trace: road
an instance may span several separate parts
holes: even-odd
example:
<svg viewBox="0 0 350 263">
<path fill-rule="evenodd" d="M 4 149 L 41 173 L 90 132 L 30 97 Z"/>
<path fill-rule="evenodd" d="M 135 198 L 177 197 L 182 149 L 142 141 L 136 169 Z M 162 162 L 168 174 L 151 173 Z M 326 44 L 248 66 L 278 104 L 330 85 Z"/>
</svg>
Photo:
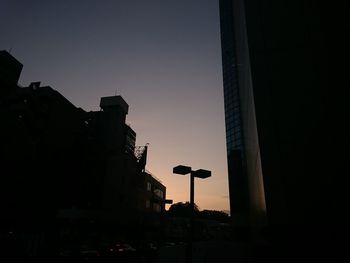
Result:
<svg viewBox="0 0 350 263">
<path fill-rule="evenodd" d="M 224 262 L 228 259 L 232 259 L 229 261 L 231 262 L 243 263 L 248 262 L 249 250 L 248 246 L 241 243 L 237 243 L 225 241 L 203 241 L 199 242 L 194 242 L 192 252 L 192 263 L 203 263 Z M 158 253 L 153 262 L 156 263 L 181 263 L 186 262 L 186 245 L 176 245 L 174 246 L 163 247 L 159 248 Z"/>
</svg>

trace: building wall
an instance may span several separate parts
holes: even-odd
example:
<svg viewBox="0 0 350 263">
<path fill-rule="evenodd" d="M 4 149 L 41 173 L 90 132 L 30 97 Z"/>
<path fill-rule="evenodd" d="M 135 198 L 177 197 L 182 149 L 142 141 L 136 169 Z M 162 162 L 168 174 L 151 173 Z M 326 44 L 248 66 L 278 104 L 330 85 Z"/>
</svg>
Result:
<svg viewBox="0 0 350 263">
<path fill-rule="evenodd" d="M 136 134 L 131 128 L 129 125 L 125 125 L 125 129 L 124 131 L 125 133 L 124 138 L 125 136 L 124 149 L 125 147 L 124 152 L 134 155 L 135 150 L 136 138 Z"/>
<path fill-rule="evenodd" d="M 10 95 L 1 97 L 0 114 L 3 126 L 0 132 L 0 141 L 1 145 L 0 154 L 3 173 L 1 185 L 1 198 L 2 206 L 13 222 L 25 220 L 32 223 L 52 220 L 56 207 L 77 204 L 80 192 L 78 186 L 80 172 L 76 173 L 79 160 L 75 142 L 78 135 L 79 125 L 79 116 L 76 112 L 76 108 L 50 87 L 32 87 L 20 88 L 14 87 Z"/>
<path fill-rule="evenodd" d="M 110 220 L 124 224 L 131 224 L 136 222 L 137 211 L 137 191 L 138 187 L 137 182 L 139 176 L 140 176 L 136 168 L 136 160 L 124 155 L 117 156 L 112 156 L 108 158 L 104 183 L 103 198 L 103 210 L 110 215 Z"/>
<path fill-rule="evenodd" d="M 233 10 L 231 1 L 220 1 L 220 6 L 222 54 L 224 89 L 225 114 L 226 136 L 226 141 L 228 164 L 228 172 L 230 200 L 230 209 L 233 220 L 237 225 L 247 224 L 249 220 L 249 193 L 247 176 L 245 166 L 245 147 L 244 142 L 240 94 L 238 78 L 237 60 L 236 39 L 233 20 Z"/>
<path fill-rule="evenodd" d="M 0 95 L 5 94 L 12 91 L 17 84 L 18 81 L 22 70 L 23 65 L 7 52 L 3 50 L 1 51 L 0 52 Z"/>
<path fill-rule="evenodd" d="M 161 182 L 156 179 L 150 174 L 147 172 L 143 172 L 141 175 L 142 179 L 140 180 L 141 184 L 139 190 L 139 211 L 150 213 L 160 213 L 165 211 L 166 188 Z"/>
<path fill-rule="evenodd" d="M 248 181 L 249 199 L 250 221 L 252 225 L 256 226 L 265 224 L 265 217 L 266 210 L 265 197 L 262 168 L 261 167 L 260 150 L 257 129 L 252 80 L 249 57 L 248 41 L 245 26 L 245 11 L 243 1 L 235 1 L 233 4 L 233 13 L 235 29 L 234 30 L 236 37 L 237 70 L 238 72 L 238 82 L 241 106 L 242 124 L 244 139 L 246 163 L 245 162 Z"/>
<path fill-rule="evenodd" d="M 304 226 L 303 230 L 322 225 L 327 232 L 336 225 L 341 225 L 340 229 L 345 229 L 345 213 L 346 199 L 344 185 L 340 170 L 344 167 L 344 158 L 340 153 L 345 136 L 345 126 L 341 124 L 346 111 L 343 107 L 341 88 L 346 88 L 342 66 L 336 58 L 344 56 L 344 47 L 341 41 L 345 31 L 344 15 L 341 11 L 343 5 L 325 5 L 318 1 L 291 1 L 221 0 L 221 4 L 232 5 L 235 37 L 236 65 L 238 69 L 237 77 L 240 89 L 241 113 L 243 124 L 247 173 L 251 174 L 248 169 L 256 170 L 257 180 L 250 180 L 250 195 L 261 196 L 261 185 L 263 185 L 268 223 L 273 226 Z M 263 183 L 254 190 L 253 184 L 260 180 L 262 173 Z M 262 199 L 258 206 L 264 207 Z M 340 102 L 331 105 L 336 100 Z"/>
<path fill-rule="evenodd" d="M 0 114 L 3 124 L 0 133 L 0 147 L 1 164 L 4 175 L 1 179 L 1 203 L 6 215 L 0 220 L 17 221 L 22 225 L 25 221 L 38 222 L 54 222 L 58 210 L 60 215 L 70 215 L 76 218 L 85 217 L 89 214 L 96 219 L 111 223 L 132 224 L 137 222 L 138 204 L 138 190 L 144 178 L 139 166 L 139 161 L 132 150 L 135 146 L 136 134 L 125 122 L 128 106 L 120 96 L 114 96 L 101 99 L 102 111 L 88 112 L 76 107 L 56 91 L 49 87 L 40 87 L 40 83 L 36 82 L 25 88 L 11 86 L 11 93 L 1 94 L 0 101 Z M 156 183 L 149 178 L 152 183 L 152 194 Z"/>
<path fill-rule="evenodd" d="M 125 147 L 125 123 L 127 111 L 117 104 L 115 105 L 111 105 L 101 106 L 102 113 L 100 115 L 99 127 L 98 128 L 100 133 L 101 139 L 107 154 L 117 155 L 122 154 Z M 104 97 L 107 98 L 122 98 L 119 96 L 114 96 L 112 97 Z M 102 105 L 103 98 L 101 98 L 101 103 Z"/>
<path fill-rule="evenodd" d="M 328 201 L 321 192 L 327 191 L 326 182 L 332 178 L 322 172 L 319 162 L 328 162 L 321 152 L 328 147 L 328 143 L 331 138 L 331 131 L 325 123 L 330 123 L 327 114 L 327 87 L 330 83 L 328 78 L 331 71 L 327 62 L 329 58 L 326 29 L 324 24 L 326 17 L 322 5 L 313 1 L 290 1 L 283 3 L 276 1 L 261 2 L 249 0 L 246 3 L 247 28 L 257 117 L 257 121 L 261 150 L 262 166 L 264 174 L 268 214 L 270 222 L 276 224 L 280 223 L 295 224 L 322 220 L 322 208 Z"/>
<path fill-rule="evenodd" d="M 263 225 L 265 222 L 265 214 L 266 210 L 262 171 L 261 166 L 260 151 L 256 123 L 254 100 L 249 59 L 249 53 L 245 28 L 244 7 L 242 1 L 220 1 L 222 51 L 225 106 L 227 146 L 228 154 L 230 197 L 231 214 L 234 222 L 238 225 Z"/>
</svg>

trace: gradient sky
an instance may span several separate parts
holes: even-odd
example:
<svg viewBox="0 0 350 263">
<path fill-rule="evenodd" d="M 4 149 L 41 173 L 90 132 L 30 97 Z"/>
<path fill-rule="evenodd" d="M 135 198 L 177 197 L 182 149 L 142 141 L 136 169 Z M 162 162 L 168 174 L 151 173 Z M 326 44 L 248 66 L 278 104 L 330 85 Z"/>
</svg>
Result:
<svg viewBox="0 0 350 263">
<path fill-rule="evenodd" d="M 75 105 L 86 110 L 99 110 L 100 97 L 118 94 L 126 100 L 130 108 L 127 121 L 137 133 L 137 145 L 149 144 L 148 160 L 146 168 L 163 182 L 167 188 L 167 198 L 179 202 L 189 201 L 189 177 L 172 175 L 172 168 L 179 164 L 188 165 L 195 169 L 207 169 L 212 171 L 212 177 L 204 180 L 195 179 L 195 203 L 202 209 L 229 210 L 222 77 L 218 0 L 61 0 L 57 1 L 37 0 L 0 0 L 0 50 L 9 50 L 24 66 L 19 84 L 25 86 L 34 81 L 41 81 L 43 85 L 48 85 L 57 90 Z"/>
</svg>

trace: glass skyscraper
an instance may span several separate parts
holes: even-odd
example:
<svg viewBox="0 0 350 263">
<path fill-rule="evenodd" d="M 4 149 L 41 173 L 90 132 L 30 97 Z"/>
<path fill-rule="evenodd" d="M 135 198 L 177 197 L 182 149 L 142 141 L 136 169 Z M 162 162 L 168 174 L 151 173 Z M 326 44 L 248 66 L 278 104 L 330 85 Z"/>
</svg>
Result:
<svg viewBox="0 0 350 263">
<path fill-rule="evenodd" d="M 292 0 L 288 1 L 266 0 L 220 0 L 220 16 L 226 127 L 231 215 L 234 223 L 239 226 L 249 226 L 257 236 L 266 236 L 272 244 L 273 254 L 278 254 L 281 261 L 296 262 L 303 258 L 347 262 L 344 258 L 349 258 L 346 248 L 349 244 L 350 229 L 347 209 L 349 205 L 348 182 L 348 145 L 349 130 L 345 128 L 348 118 L 348 97 L 343 95 L 348 88 L 344 79 L 348 79 L 345 55 L 348 50 L 345 39 L 349 30 L 345 1 L 335 4 L 314 0 Z M 257 262 L 261 260 L 259 253 Z"/>
<path fill-rule="evenodd" d="M 258 141 L 255 117 L 254 101 L 251 82 L 249 58 L 244 23 L 243 7 L 240 1 L 221 0 L 220 3 L 220 17 L 222 52 L 223 80 L 224 84 L 225 120 L 229 181 L 230 203 L 231 215 L 235 224 L 241 227 L 247 227 L 253 225 L 264 223 L 265 204 L 260 157 L 260 150 Z"/>
<path fill-rule="evenodd" d="M 279 237 L 276 243 L 283 239 L 293 245 L 305 236 L 314 242 L 321 240 L 330 247 L 329 240 L 335 236 L 346 237 L 345 233 L 350 233 L 348 224 L 349 220 L 344 208 L 348 206 L 347 185 L 341 170 L 348 163 L 340 152 L 349 148 L 343 145 L 348 139 L 348 133 L 343 125 L 349 117 L 344 106 L 349 102 L 340 102 L 346 89 L 344 66 L 339 62 L 348 49 L 343 45 L 347 30 L 343 5 L 324 4 L 315 0 L 278 1 L 274 0 L 261 1 L 257 0 L 220 0 L 220 17 L 225 108 L 227 149 L 231 216 L 235 224 L 245 226 L 268 225 L 267 229 L 274 229 L 274 234 Z"/>
<path fill-rule="evenodd" d="M 247 203 L 248 197 L 248 191 L 246 176 L 245 172 L 243 135 L 242 126 L 242 118 L 239 91 L 237 64 L 234 29 L 234 24 L 232 23 L 233 11 L 228 1 L 221 1 L 220 11 L 221 9 L 221 30 L 222 52 L 223 73 L 224 87 L 225 122 L 226 130 L 226 144 L 228 160 L 229 181 L 230 199 L 230 208 L 232 216 L 237 217 L 237 215 L 246 216 L 246 212 L 248 211 Z"/>
</svg>

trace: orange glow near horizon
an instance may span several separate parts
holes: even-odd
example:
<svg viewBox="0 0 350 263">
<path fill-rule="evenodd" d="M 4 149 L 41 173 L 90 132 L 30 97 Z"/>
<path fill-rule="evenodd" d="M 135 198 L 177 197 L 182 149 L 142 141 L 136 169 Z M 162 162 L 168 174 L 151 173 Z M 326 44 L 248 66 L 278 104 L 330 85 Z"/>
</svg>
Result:
<svg viewBox="0 0 350 263">
<path fill-rule="evenodd" d="M 104 1 L 100 5 L 93 1 L 65 1 L 36 1 L 28 3 L 24 1 L 8 1 L 1 7 L 0 24 L 1 39 L 0 50 L 7 50 L 13 46 L 11 54 L 24 64 L 19 84 L 25 86 L 34 81 L 41 81 L 42 86 L 48 85 L 55 89 L 76 106 L 88 111 L 99 110 L 100 97 L 121 95 L 129 105 L 127 120 L 137 135 L 136 145 L 144 145 L 150 142 L 146 168 L 162 181 L 167 189 L 167 198 L 177 202 L 185 202 L 189 200 L 189 178 L 185 176 L 172 175 L 172 167 L 181 164 L 190 166 L 194 169 L 204 169 L 212 171 L 212 177 L 203 180 L 195 179 L 195 203 L 202 209 L 229 210 L 227 168 L 225 138 L 224 110 L 218 1 L 172 1 Z"/>
</svg>

